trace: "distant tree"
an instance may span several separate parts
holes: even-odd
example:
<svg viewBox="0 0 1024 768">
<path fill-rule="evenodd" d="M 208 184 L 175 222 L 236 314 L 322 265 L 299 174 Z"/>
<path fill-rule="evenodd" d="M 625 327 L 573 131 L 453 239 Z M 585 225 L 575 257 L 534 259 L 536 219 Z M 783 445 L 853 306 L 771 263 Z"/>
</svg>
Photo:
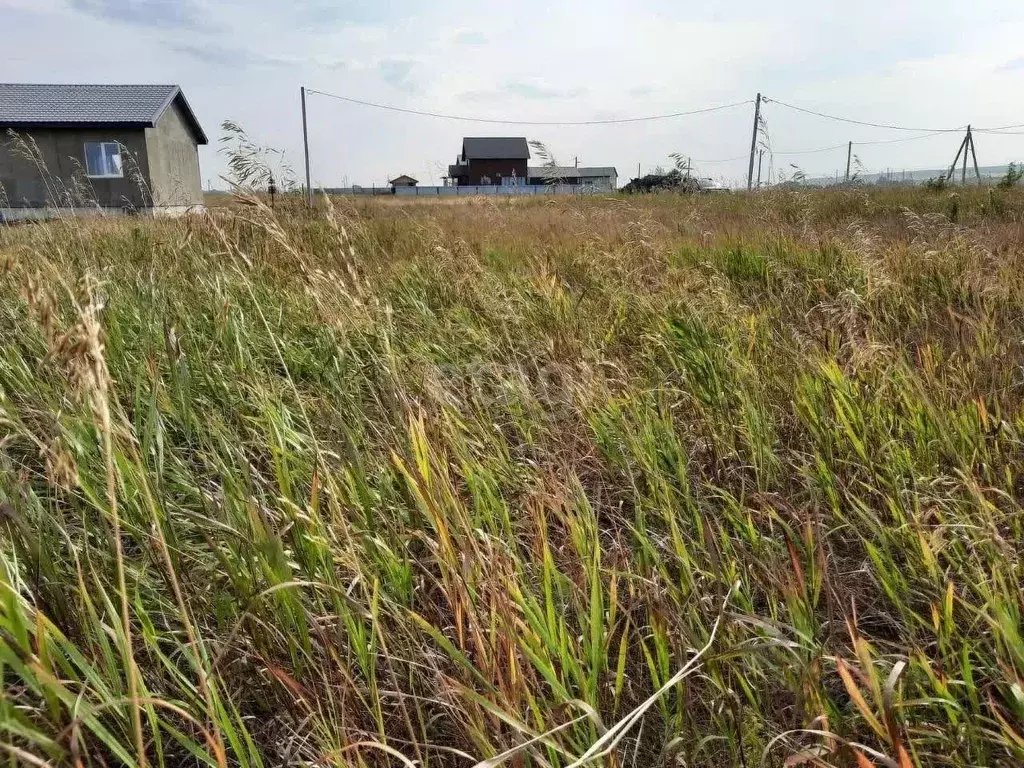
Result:
<svg viewBox="0 0 1024 768">
<path fill-rule="evenodd" d="M 684 193 L 695 193 L 700 191 L 700 186 L 697 179 L 685 176 L 679 169 L 675 168 L 667 172 L 657 168 L 653 173 L 633 179 L 620 190 L 626 193 L 645 193 L 661 191 L 674 191 Z"/>
<path fill-rule="evenodd" d="M 997 185 L 1000 188 L 1011 188 L 1016 186 L 1024 176 L 1024 165 L 1015 162 L 1011 162 L 1005 175 L 1000 180 Z"/>
<path fill-rule="evenodd" d="M 627 193 L 665 191 L 674 191 L 689 194 L 700 193 L 704 187 L 709 186 L 710 179 L 701 180 L 698 176 L 694 175 L 690 160 L 680 152 L 675 152 L 670 155 L 674 167 L 667 171 L 660 165 L 654 168 L 651 173 L 633 179 L 620 190 Z"/>
</svg>

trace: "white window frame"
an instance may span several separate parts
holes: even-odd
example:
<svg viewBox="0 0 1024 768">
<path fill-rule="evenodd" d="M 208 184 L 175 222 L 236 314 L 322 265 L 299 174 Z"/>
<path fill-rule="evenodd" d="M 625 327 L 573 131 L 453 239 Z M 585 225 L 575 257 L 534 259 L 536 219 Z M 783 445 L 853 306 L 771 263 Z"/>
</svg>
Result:
<svg viewBox="0 0 1024 768">
<path fill-rule="evenodd" d="M 88 178 L 99 179 L 113 179 L 124 178 L 124 171 L 122 146 L 119 142 L 113 141 L 91 141 L 85 143 L 84 147 L 85 165 Z M 89 165 L 89 156 L 88 147 L 91 145 L 99 145 L 104 164 L 107 165 L 108 158 L 115 155 L 119 158 L 118 163 L 120 170 L 118 173 L 110 174 L 95 174 L 90 172 Z"/>
</svg>

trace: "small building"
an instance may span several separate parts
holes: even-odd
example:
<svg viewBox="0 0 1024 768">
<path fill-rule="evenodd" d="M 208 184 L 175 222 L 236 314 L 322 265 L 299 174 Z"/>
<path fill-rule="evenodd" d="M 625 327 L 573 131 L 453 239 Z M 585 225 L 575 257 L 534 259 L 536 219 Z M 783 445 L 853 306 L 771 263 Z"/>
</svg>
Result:
<svg viewBox="0 0 1024 768">
<path fill-rule="evenodd" d="M 84 213 L 100 210 L 125 210 L 157 214 L 177 214 L 203 205 L 203 195 L 197 147 L 209 142 L 180 88 L 174 85 L 68 85 L 0 84 L 0 213 L 6 218 L 24 218 L 44 215 L 43 210 L 57 208 Z"/>
<path fill-rule="evenodd" d="M 617 187 L 617 170 L 613 167 L 542 166 L 529 168 L 528 175 L 528 185 L 551 184 L 570 185 L 583 187 L 593 191 L 614 191 Z"/>
<path fill-rule="evenodd" d="M 407 175 L 401 175 L 391 180 L 387 183 L 393 188 L 400 187 L 414 187 L 418 185 L 419 181 Z"/>
<path fill-rule="evenodd" d="M 453 186 L 511 186 L 525 184 L 528 174 L 529 147 L 525 137 L 465 137 L 463 141 L 462 150 L 454 164 L 449 166 L 449 174 Z"/>
</svg>

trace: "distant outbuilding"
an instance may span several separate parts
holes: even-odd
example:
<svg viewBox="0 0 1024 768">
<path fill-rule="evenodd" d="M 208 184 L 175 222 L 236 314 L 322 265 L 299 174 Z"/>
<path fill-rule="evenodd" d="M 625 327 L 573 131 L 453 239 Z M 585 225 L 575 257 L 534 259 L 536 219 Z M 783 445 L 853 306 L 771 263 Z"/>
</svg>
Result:
<svg viewBox="0 0 1024 768">
<path fill-rule="evenodd" d="M 388 182 L 392 188 L 399 187 L 414 187 L 418 185 L 418 180 L 407 175 L 401 175 L 393 179 Z"/>
<path fill-rule="evenodd" d="M 110 210 L 173 214 L 200 207 L 204 202 L 197 147 L 209 142 L 179 86 L 173 85 L 92 85 L 0 84 L 0 213 L 6 218 L 31 218 L 56 208 L 84 213 Z"/>
<path fill-rule="evenodd" d="M 567 184 L 604 192 L 610 192 L 615 190 L 617 186 L 617 172 L 615 167 L 542 166 L 528 168 L 528 184 L 535 185 Z"/>
</svg>

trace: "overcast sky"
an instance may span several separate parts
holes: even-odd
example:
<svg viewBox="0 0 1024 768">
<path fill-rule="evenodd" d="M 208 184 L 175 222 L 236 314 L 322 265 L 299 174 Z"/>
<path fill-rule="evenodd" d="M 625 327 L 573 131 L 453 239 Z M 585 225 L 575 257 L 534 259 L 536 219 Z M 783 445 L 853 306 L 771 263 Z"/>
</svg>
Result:
<svg viewBox="0 0 1024 768">
<path fill-rule="evenodd" d="M 285 2 L 258 0 L 0 0 L 0 79 L 12 82 L 179 83 L 212 140 L 226 118 L 239 122 L 255 141 L 284 151 L 297 176 L 303 174 L 299 86 L 407 108 L 502 119 L 581 120 L 663 114 L 752 99 L 757 93 L 819 111 L 875 122 L 927 128 L 1024 124 L 1024 3 L 1019 0 L 862 0 L 853 3 L 818 0 L 699 2 L 688 0 L 523 0 L 501 3 L 446 0 L 321 0 Z M 461 123 L 383 111 L 314 95 L 308 100 L 314 184 L 380 183 L 405 172 L 425 183 L 438 183 L 466 135 L 521 135 L 544 141 L 562 164 L 616 165 L 622 180 L 669 161 L 672 151 L 691 155 L 703 175 L 732 180 L 745 177 L 753 106 L 663 121 L 602 127 L 509 127 Z M 918 135 L 826 121 L 769 103 L 763 108 L 771 145 L 778 153 Z M 938 167 L 951 161 L 960 137 L 942 134 L 899 143 L 866 145 L 853 149 L 867 170 Z M 1024 135 L 979 134 L 975 138 L 982 166 L 1024 158 Z M 845 148 L 818 153 L 774 156 L 774 164 L 790 173 L 795 162 L 811 176 L 844 168 Z M 217 187 L 225 166 L 214 141 L 201 155 L 203 176 Z"/>
</svg>

